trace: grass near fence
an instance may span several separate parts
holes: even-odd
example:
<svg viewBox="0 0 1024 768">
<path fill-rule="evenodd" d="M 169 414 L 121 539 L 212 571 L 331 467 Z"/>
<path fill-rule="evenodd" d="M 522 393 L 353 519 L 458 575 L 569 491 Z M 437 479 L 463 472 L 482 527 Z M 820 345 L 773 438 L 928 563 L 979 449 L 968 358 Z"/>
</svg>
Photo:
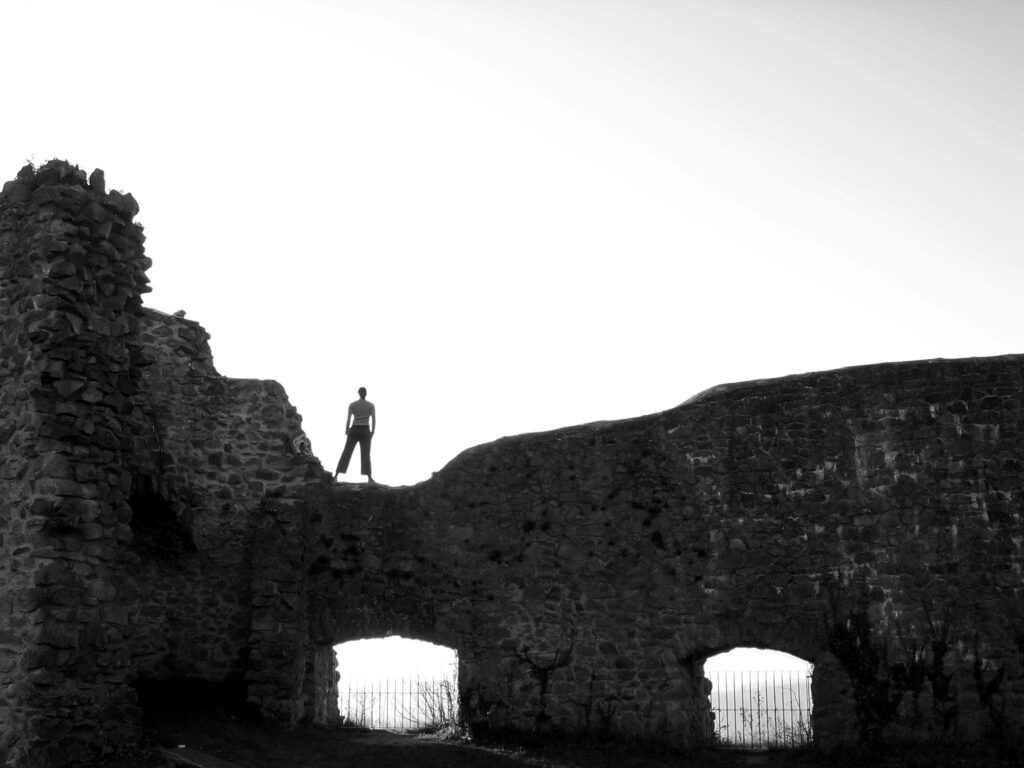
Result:
<svg viewBox="0 0 1024 768">
<path fill-rule="evenodd" d="M 455 680 L 449 679 L 415 677 L 411 678 L 384 678 L 373 681 L 363 681 L 355 685 L 343 685 L 339 687 L 339 710 L 346 723 L 368 728 L 398 732 L 433 730 L 454 726 L 458 718 L 458 693 Z"/>
<path fill-rule="evenodd" d="M 791 748 L 806 746 L 812 743 L 811 714 L 812 705 L 810 676 L 806 670 L 769 670 L 765 671 L 728 671 L 705 673 L 712 682 L 711 706 L 715 716 L 715 739 L 721 746 L 746 749 Z"/>
</svg>

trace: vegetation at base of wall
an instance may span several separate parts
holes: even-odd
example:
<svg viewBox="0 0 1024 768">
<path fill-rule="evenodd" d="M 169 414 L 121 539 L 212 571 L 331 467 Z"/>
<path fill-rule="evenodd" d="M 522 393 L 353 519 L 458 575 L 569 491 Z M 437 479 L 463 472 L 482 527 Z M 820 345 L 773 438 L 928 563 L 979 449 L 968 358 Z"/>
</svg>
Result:
<svg viewBox="0 0 1024 768">
<path fill-rule="evenodd" d="M 339 690 L 339 704 L 343 726 L 350 727 L 383 730 L 400 733 L 441 734 L 457 737 L 466 730 L 461 721 L 458 703 L 459 695 L 455 681 L 451 679 L 394 677 L 375 685 L 349 685 Z"/>
<path fill-rule="evenodd" d="M 882 731 L 895 720 L 911 676 L 904 667 L 897 671 L 889 661 L 886 647 L 877 642 L 866 610 L 862 609 L 850 613 L 843 619 L 834 617 L 829 620 L 827 638 L 828 648 L 836 657 L 851 679 L 857 720 L 862 741 L 874 743 L 880 739 Z"/>
<path fill-rule="evenodd" d="M 526 645 L 514 651 L 515 658 L 528 669 L 531 676 L 536 682 L 538 689 L 539 705 L 534 717 L 537 728 L 543 728 L 550 725 L 550 717 L 547 712 L 547 693 L 552 675 L 560 669 L 568 666 L 572 660 L 576 637 L 574 632 L 569 635 L 569 643 L 567 648 L 556 648 L 551 657 L 545 660 L 542 655 L 532 652 L 530 646 Z"/>
<path fill-rule="evenodd" d="M 850 677 L 861 744 L 873 746 L 881 743 L 884 732 L 891 726 L 902 724 L 917 730 L 924 729 L 946 739 L 954 734 L 961 707 L 960 695 L 953 673 L 947 666 L 957 636 L 955 612 L 948 604 L 939 619 L 933 619 L 937 612 L 927 605 L 921 606 L 922 619 L 911 634 L 898 620 L 889 617 L 884 628 L 873 624 L 867 596 L 862 596 L 853 610 L 839 611 L 835 599 L 826 622 L 826 644 Z M 1010 681 L 1020 675 L 1015 671 L 1024 667 L 1024 643 L 1020 648 L 1020 663 L 1008 668 L 1007 661 L 985 663 L 982 637 L 975 631 L 972 650 L 966 654 L 978 701 L 990 718 L 989 736 L 998 744 L 1014 733 L 1007 717 L 1007 695 Z M 922 711 L 922 700 L 930 704 L 927 711 Z M 1024 634 L 1015 629 L 1015 637 Z"/>
<path fill-rule="evenodd" d="M 770 703 L 759 689 L 755 694 L 747 699 L 745 705 L 728 713 L 716 712 L 710 744 L 718 748 L 739 750 L 800 749 L 813 744 L 813 730 L 809 718 L 810 708 L 805 709 L 792 694 L 789 703 L 783 702 L 781 711 L 776 703 Z M 786 713 L 799 713 L 797 717 L 790 719 L 782 715 Z"/>
<path fill-rule="evenodd" d="M 599 699 L 595 693 L 596 673 L 592 672 L 588 686 L 587 698 L 580 700 L 570 698 L 570 702 L 579 708 L 580 732 L 589 737 L 596 734 L 598 738 L 603 737 L 608 738 L 614 733 L 614 722 L 618 709 L 617 705 L 612 701 Z"/>
<path fill-rule="evenodd" d="M 984 667 L 981 655 L 978 649 L 979 641 L 976 636 L 972 674 L 979 700 L 986 711 L 990 719 L 993 737 L 998 741 L 1004 740 L 1008 733 L 1008 727 L 1005 697 L 999 695 L 1006 680 L 1007 668 L 1005 663 L 999 665 L 991 673 L 987 673 Z"/>
</svg>

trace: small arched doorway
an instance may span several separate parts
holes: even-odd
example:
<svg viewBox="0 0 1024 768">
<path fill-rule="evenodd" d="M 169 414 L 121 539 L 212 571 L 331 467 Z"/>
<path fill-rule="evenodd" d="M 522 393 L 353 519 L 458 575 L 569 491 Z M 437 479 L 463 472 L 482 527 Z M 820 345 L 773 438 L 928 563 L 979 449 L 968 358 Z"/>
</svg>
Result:
<svg viewBox="0 0 1024 768">
<path fill-rule="evenodd" d="M 764 749 L 795 748 L 808 745 L 813 741 L 811 683 L 814 666 L 809 662 L 787 653 L 760 648 L 736 648 L 705 659 L 703 676 L 711 682 L 709 698 L 714 718 L 714 740 L 719 746 L 738 749 Z"/>
<path fill-rule="evenodd" d="M 455 724 L 458 719 L 458 657 L 455 649 L 408 638 L 393 636 L 385 638 L 370 638 L 352 641 L 335 646 L 339 674 L 338 693 L 339 713 L 344 723 L 361 727 L 399 732 L 438 730 Z"/>
</svg>

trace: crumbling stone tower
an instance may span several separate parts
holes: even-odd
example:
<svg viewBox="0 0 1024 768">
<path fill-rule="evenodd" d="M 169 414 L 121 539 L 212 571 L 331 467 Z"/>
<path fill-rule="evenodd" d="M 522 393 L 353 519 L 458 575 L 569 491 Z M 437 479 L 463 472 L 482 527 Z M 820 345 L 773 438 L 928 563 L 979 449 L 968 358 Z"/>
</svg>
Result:
<svg viewBox="0 0 1024 768">
<path fill-rule="evenodd" d="M 129 740 L 139 716 L 125 673 L 130 660 L 125 638 L 127 616 L 117 600 L 126 543 L 130 540 L 130 477 L 125 467 L 127 420 L 138 383 L 136 334 L 149 261 L 143 254 L 143 233 L 132 219 L 139 209 L 133 197 L 105 191 L 102 171 L 87 179 L 83 171 L 56 161 L 34 172 L 29 166 L 4 187 L 0 223 L 0 496 L 4 514 L 0 518 L 0 748 L 10 763 L 47 765 L 87 756 L 96 747 Z"/>
<path fill-rule="evenodd" d="M 320 464 L 294 447 L 302 421 L 276 381 L 226 379 L 214 369 L 205 331 L 195 322 L 142 307 L 141 294 L 148 290 L 142 228 L 133 221 L 139 207 L 131 196 L 105 190 L 102 171 L 87 175 L 66 162 L 54 161 L 37 170 L 28 166 L 0 192 L 0 765 L 17 766 L 69 766 L 133 746 L 140 735 L 139 683 L 178 677 L 220 681 L 243 678 L 250 622 L 251 543 L 264 499 L 321 479 Z"/>
</svg>

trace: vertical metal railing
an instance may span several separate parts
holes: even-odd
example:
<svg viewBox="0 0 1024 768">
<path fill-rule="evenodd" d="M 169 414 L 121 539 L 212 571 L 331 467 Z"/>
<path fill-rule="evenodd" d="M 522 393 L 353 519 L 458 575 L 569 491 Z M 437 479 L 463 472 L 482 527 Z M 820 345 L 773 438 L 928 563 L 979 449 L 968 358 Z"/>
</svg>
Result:
<svg viewBox="0 0 1024 768">
<path fill-rule="evenodd" d="M 339 686 L 339 710 L 346 723 L 367 728 L 403 732 L 442 727 L 456 723 L 458 715 L 458 701 L 457 686 L 453 677 L 434 677 L 414 676 L 410 677 L 346 678 L 343 673 Z"/>
<path fill-rule="evenodd" d="M 719 746 L 745 749 L 793 748 L 810 744 L 813 738 L 811 723 L 811 673 L 808 669 L 794 670 L 722 671 L 705 673 L 712 684 L 710 699 L 715 719 L 714 734 Z"/>
</svg>

